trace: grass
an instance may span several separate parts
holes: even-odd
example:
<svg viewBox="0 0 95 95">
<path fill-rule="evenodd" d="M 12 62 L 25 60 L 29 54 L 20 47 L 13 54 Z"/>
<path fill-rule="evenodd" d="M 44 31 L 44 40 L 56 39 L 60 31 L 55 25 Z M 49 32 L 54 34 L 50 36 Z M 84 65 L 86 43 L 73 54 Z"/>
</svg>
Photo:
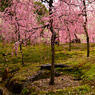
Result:
<svg viewBox="0 0 95 95">
<path fill-rule="evenodd" d="M 61 63 L 70 65 L 73 66 L 68 69 L 68 68 L 61 69 L 59 68 L 56 70 L 59 72 L 61 71 L 63 75 L 68 74 L 66 75 L 71 75 L 74 77 L 81 78 L 83 83 L 83 85 L 78 87 L 72 88 L 74 87 L 63 89 L 59 89 L 58 91 L 52 92 L 45 92 L 39 91 L 40 95 L 77 95 L 90 95 L 95 94 L 95 90 L 94 92 L 95 87 L 92 88 L 94 89 L 90 88 L 95 85 L 91 82 L 94 82 L 95 80 L 95 56 L 95 45 L 94 43 L 90 44 L 90 57 L 87 58 L 86 55 L 86 44 L 84 43 L 80 43 L 82 44 L 72 44 L 72 51 L 69 52 L 68 49 L 68 44 L 63 44 L 59 46 L 56 45 L 55 48 L 55 63 Z M 23 44 L 23 48 L 24 60 L 25 66 L 22 66 L 21 61 L 21 54 L 19 48 L 18 49 L 18 54 L 17 58 L 14 54 L 13 56 L 11 55 L 12 49 L 14 53 L 14 51 L 12 48 L 12 43 L 11 45 L 7 44 L 6 45 L 4 48 L 1 48 L 2 47 L 2 43 L 0 43 L 0 73 L 1 75 L 2 73 L 5 68 L 9 68 L 10 76 L 13 75 L 13 77 L 11 81 L 16 80 L 20 82 L 22 82 L 26 81 L 29 77 L 38 72 L 40 68 L 36 66 L 38 66 L 44 64 L 51 63 L 51 49 L 50 45 L 40 44 L 42 45 L 28 45 L 26 48 Z M 23 93 L 29 92 L 29 89 L 25 88 L 24 88 L 22 92 Z M 8 52 L 5 58 L 6 58 L 6 61 L 4 60 L 4 56 L 2 56 L 2 53 L 6 53 L 7 52 L 8 50 Z M 31 94 L 32 95 L 37 95 L 37 93 L 33 90 Z M 15 72 L 11 72 L 18 68 L 19 68 L 19 70 Z M 24 94 L 22 95 L 27 95 L 25 94 Z M 64 94 L 61 94 L 62 93 Z"/>
</svg>

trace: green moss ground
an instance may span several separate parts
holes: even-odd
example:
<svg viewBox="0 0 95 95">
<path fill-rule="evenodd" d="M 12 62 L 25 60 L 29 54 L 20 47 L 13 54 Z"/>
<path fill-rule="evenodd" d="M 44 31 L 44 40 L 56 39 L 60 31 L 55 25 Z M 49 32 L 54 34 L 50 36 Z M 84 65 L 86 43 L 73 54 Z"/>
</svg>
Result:
<svg viewBox="0 0 95 95">
<path fill-rule="evenodd" d="M 65 90 L 59 89 L 58 91 L 52 92 L 45 92 L 39 91 L 40 95 L 95 95 L 95 75 L 95 45 L 94 43 L 90 44 L 90 57 L 87 58 L 86 55 L 86 44 L 84 43 L 80 43 L 82 44 L 72 44 L 72 51 L 69 52 L 68 49 L 68 44 L 63 44 L 59 46 L 56 45 L 55 48 L 55 63 L 61 63 L 73 66 L 68 69 L 67 68 L 63 69 L 58 68 L 57 71 L 61 71 L 63 75 L 66 74 L 71 75 L 75 77 L 83 79 L 82 80 L 82 84 L 84 85 L 75 88 L 71 87 L 72 88 L 63 89 Z M 6 67 L 9 68 L 10 76 L 14 76 L 13 77 L 11 81 L 16 80 L 20 82 L 24 82 L 25 81 L 31 76 L 37 72 L 38 72 L 40 68 L 36 66 L 38 66 L 44 64 L 50 63 L 51 61 L 51 50 L 50 45 L 41 44 L 41 45 L 32 46 L 30 45 L 26 47 L 23 44 L 23 50 L 25 66 L 22 66 L 21 61 L 21 55 L 18 47 L 18 56 L 13 55 L 13 58 L 11 54 L 12 47 L 12 43 L 11 45 L 7 44 L 6 45 L 2 50 L 1 46 L 2 48 L 2 43 L 0 43 L 0 74 L 1 76 L 3 71 Z M 2 53 L 6 53 L 8 49 L 9 52 L 6 56 L 6 61 L 2 59 L 4 59 L 4 57 L 2 55 Z M 34 89 L 31 94 L 32 95 L 37 95 L 38 93 L 34 92 L 36 91 Z M 28 92 L 28 89 L 24 87 L 23 92 L 24 93 Z M 14 69 L 19 68 L 19 70 L 15 72 L 11 73 Z M 23 94 L 26 95 L 28 94 Z M 2 83 L 1 84 L 2 86 Z"/>
</svg>

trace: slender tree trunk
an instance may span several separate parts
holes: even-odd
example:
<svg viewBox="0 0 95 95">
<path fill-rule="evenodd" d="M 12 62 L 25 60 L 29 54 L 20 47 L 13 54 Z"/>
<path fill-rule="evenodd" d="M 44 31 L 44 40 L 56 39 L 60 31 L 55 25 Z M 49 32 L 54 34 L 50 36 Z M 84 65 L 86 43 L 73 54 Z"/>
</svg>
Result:
<svg viewBox="0 0 95 95">
<path fill-rule="evenodd" d="M 18 30 L 18 40 L 20 43 L 20 51 L 22 56 L 21 60 L 22 58 L 22 65 L 24 66 L 23 56 L 22 47 L 22 42 L 20 42 L 20 37 L 19 28 Z M 19 27 L 19 24 L 17 22 L 18 26 Z"/>
<path fill-rule="evenodd" d="M 52 56 L 51 69 L 51 76 L 50 83 L 48 84 L 53 85 L 54 85 L 54 80 L 55 74 L 54 69 L 55 57 L 55 50 L 54 52 L 55 47 L 54 42 L 55 42 L 54 35 L 52 33 L 51 42 L 51 48 Z"/>
<path fill-rule="evenodd" d="M 58 32 L 58 47 L 59 45 L 59 41 L 60 43 L 59 38 L 59 29 Z"/>
<path fill-rule="evenodd" d="M 12 34 L 12 44 L 14 42 L 13 33 Z"/>
<path fill-rule="evenodd" d="M 69 35 L 69 51 L 71 51 L 71 38 L 69 28 L 67 26 L 67 30 Z"/>
<path fill-rule="evenodd" d="M 78 39 L 77 35 L 74 33 L 76 39 Z"/>
<path fill-rule="evenodd" d="M 53 19 L 49 18 L 51 19 L 50 22 L 50 30 L 52 34 L 51 39 L 51 48 L 52 56 L 51 69 L 51 76 L 50 83 L 48 84 L 53 85 L 54 85 L 54 80 L 55 74 L 54 69 L 55 57 L 54 58 L 55 54 L 55 50 L 54 52 L 55 44 L 55 38 L 56 34 L 53 30 L 53 24 L 52 26 L 53 22 Z M 49 3 L 49 15 L 52 15 L 52 5 L 53 7 L 52 3 L 53 5 L 53 0 L 50 0 Z"/>
<path fill-rule="evenodd" d="M 70 36 L 70 33 L 69 33 L 69 51 L 71 51 L 71 36 Z M 69 32 L 69 31 L 68 31 Z"/>
<path fill-rule="evenodd" d="M 20 43 L 20 51 L 22 56 L 21 60 L 22 58 L 22 64 L 24 67 L 23 55 L 22 47 L 22 43 Z"/>
<path fill-rule="evenodd" d="M 25 41 L 26 39 L 26 32 L 25 34 Z"/>
<path fill-rule="evenodd" d="M 89 38 L 87 34 L 87 57 L 89 57 L 90 50 L 89 45 Z"/>
<path fill-rule="evenodd" d="M 21 56 L 22 62 L 23 67 L 24 66 L 23 55 L 22 46 L 22 42 L 20 42 L 20 50 L 21 54 L 22 58 Z M 20 33 L 18 36 L 19 40 L 20 38 Z"/>
<path fill-rule="evenodd" d="M 70 32 L 68 26 L 67 27 L 68 23 L 67 24 L 67 26 L 65 22 L 65 25 L 66 25 L 69 37 L 69 51 L 71 51 L 71 39 Z"/>
<path fill-rule="evenodd" d="M 83 0 L 84 10 L 85 17 L 84 26 L 84 30 L 86 34 L 87 46 L 87 57 L 89 57 L 90 50 L 88 49 L 90 49 L 89 46 L 89 37 L 87 29 L 86 25 L 87 27 L 87 15 L 86 6 L 86 2 L 87 1 Z"/>
<path fill-rule="evenodd" d="M 89 52 L 90 54 L 89 48 L 90 50 L 89 45 L 89 38 L 86 26 L 84 24 L 84 30 L 86 34 L 87 46 L 87 57 L 89 57 Z"/>
</svg>

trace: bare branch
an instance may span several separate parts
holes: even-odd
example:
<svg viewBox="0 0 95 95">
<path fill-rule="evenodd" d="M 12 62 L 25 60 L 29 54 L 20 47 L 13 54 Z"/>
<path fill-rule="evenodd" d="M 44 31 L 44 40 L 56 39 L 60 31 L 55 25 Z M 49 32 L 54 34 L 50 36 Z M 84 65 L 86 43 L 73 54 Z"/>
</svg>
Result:
<svg viewBox="0 0 95 95">
<path fill-rule="evenodd" d="M 32 28 L 33 29 L 45 28 L 49 26 L 49 24 L 46 25 L 38 27 Z M 29 32 L 30 32 L 30 31 L 29 30 Z"/>
</svg>

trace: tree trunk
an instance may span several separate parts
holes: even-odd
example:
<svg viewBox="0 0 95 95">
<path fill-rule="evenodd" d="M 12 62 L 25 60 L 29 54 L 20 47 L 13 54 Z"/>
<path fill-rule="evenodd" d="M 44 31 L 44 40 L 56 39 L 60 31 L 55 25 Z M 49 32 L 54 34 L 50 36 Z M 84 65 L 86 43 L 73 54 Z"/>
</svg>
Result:
<svg viewBox="0 0 95 95">
<path fill-rule="evenodd" d="M 87 45 L 87 57 L 89 57 L 89 52 L 90 54 L 89 47 L 89 38 L 87 29 L 86 25 L 87 27 L 87 15 L 86 6 L 86 2 L 87 1 L 83 0 L 84 10 L 85 18 L 84 25 L 83 25 L 85 33 L 86 33 Z"/>
<path fill-rule="evenodd" d="M 89 49 L 89 37 L 87 35 L 87 57 L 89 57 L 90 50 Z"/>
<path fill-rule="evenodd" d="M 69 51 L 71 51 L 71 38 L 70 33 L 68 28 L 67 28 L 69 36 Z"/>
<path fill-rule="evenodd" d="M 53 85 L 54 85 L 54 80 L 55 74 L 54 69 L 55 57 L 55 50 L 54 52 L 55 44 L 54 46 L 55 39 L 53 34 L 52 33 L 51 42 L 51 48 L 52 56 L 51 69 L 51 76 L 50 83 L 48 84 Z"/>
<path fill-rule="evenodd" d="M 24 65 L 23 57 L 22 46 L 22 42 L 20 41 L 20 37 L 19 28 L 18 30 L 18 40 L 20 43 L 20 50 L 22 57 L 21 56 L 22 62 L 23 67 Z M 19 27 L 19 24 L 17 22 L 18 26 Z"/>
<path fill-rule="evenodd" d="M 67 28 L 68 33 L 69 37 L 69 51 L 71 51 L 71 38 L 69 29 L 67 25 L 69 24 L 66 25 L 66 23 L 65 24 Z"/>
<path fill-rule="evenodd" d="M 53 31 L 53 24 L 52 26 L 53 22 L 53 18 L 52 20 L 50 16 L 51 21 L 50 19 L 50 30 L 52 34 L 51 39 L 51 50 L 52 54 L 51 58 L 52 56 L 51 69 L 51 76 L 50 83 L 48 84 L 53 85 L 54 85 L 54 80 L 55 74 L 54 69 L 55 57 L 54 58 L 55 54 L 54 50 L 55 44 L 54 46 L 56 33 Z M 53 0 L 50 0 L 49 3 L 49 15 L 52 15 L 52 9 L 53 5 L 51 4 L 53 4 Z"/>
<path fill-rule="evenodd" d="M 58 47 L 59 45 L 59 29 L 58 31 Z"/>
<path fill-rule="evenodd" d="M 75 37 L 75 39 L 78 39 L 77 35 L 74 33 Z"/>
<path fill-rule="evenodd" d="M 89 47 L 89 38 L 86 26 L 84 24 L 84 30 L 86 34 L 87 46 L 87 57 L 89 57 L 89 52 L 90 54 Z"/>
<path fill-rule="evenodd" d="M 22 43 L 20 43 L 20 51 L 22 56 L 21 60 L 22 58 L 22 64 L 24 67 L 23 55 L 22 47 Z"/>
<path fill-rule="evenodd" d="M 69 51 L 71 51 L 71 38 L 69 34 Z M 70 33 L 69 33 L 70 34 Z"/>
<path fill-rule="evenodd" d="M 25 41 L 27 39 L 26 34 L 27 31 L 25 31 Z M 27 47 L 27 43 L 26 41 L 26 45 Z"/>
</svg>

